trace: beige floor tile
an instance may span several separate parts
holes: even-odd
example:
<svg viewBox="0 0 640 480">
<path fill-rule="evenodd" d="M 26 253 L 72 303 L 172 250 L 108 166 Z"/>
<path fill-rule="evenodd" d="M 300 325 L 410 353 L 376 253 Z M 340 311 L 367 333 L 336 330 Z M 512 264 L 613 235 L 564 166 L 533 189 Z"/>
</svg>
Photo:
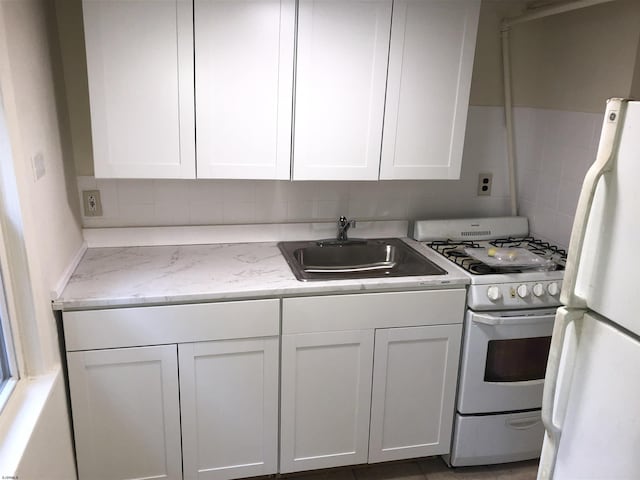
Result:
<svg viewBox="0 0 640 480">
<path fill-rule="evenodd" d="M 448 468 L 444 462 L 440 458 L 434 457 L 417 462 L 428 480 L 532 480 L 536 480 L 537 474 L 537 460 L 496 465 L 473 467 L 460 467 L 452 469 Z"/>
<path fill-rule="evenodd" d="M 398 463 L 389 463 L 365 466 L 355 468 L 354 472 L 356 480 L 425 480 L 425 476 L 417 464 L 413 462 L 402 462 Z"/>
<path fill-rule="evenodd" d="M 537 477 L 538 463 L 537 459 L 532 461 L 520 462 L 505 465 L 509 467 L 508 470 L 498 475 L 498 480 L 536 480 Z"/>
<path fill-rule="evenodd" d="M 282 475 L 279 477 L 285 480 L 356 480 L 351 467 L 342 467 L 340 468 L 326 469 L 318 471 L 312 471 L 296 473 Z"/>
<path fill-rule="evenodd" d="M 433 457 L 419 462 L 419 466 L 425 475 L 427 480 L 454 480 L 458 479 L 463 480 L 496 480 L 496 475 L 487 468 L 483 466 L 475 467 L 461 467 L 452 469 L 448 467 L 440 457 Z"/>
<path fill-rule="evenodd" d="M 284 480 L 536 480 L 538 466 L 537 461 L 530 461 L 487 466 L 449 468 L 440 457 L 433 457 L 416 461 L 412 461 L 339 468 L 317 471 L 303 472 L 299 474 L 289 474 L 280 476 Z"/>
</svg>

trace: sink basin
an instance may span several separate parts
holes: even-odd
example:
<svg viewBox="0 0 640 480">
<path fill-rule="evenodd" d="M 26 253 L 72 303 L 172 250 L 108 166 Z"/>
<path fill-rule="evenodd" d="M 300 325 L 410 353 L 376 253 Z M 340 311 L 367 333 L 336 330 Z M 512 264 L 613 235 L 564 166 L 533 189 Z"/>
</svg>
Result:
<svg viewBox="0 0 640 480">
<path fill-rule="evenodd" d="M 441 275 L 448 273 L 430 261 L 399 239 L 374 239 L 342 242 L 330 241 L 280 242 L 278 246 L 297 279 L 302 281 L 313 280 L 328 280 L 408 276 Z"/>
</svg>

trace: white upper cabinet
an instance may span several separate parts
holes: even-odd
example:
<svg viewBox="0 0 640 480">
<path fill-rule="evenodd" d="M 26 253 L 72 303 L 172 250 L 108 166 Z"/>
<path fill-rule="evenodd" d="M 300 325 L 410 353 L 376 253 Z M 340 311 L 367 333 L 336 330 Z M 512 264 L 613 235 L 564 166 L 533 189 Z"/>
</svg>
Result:
<svg viewBox="0 0 640 480">
<path fill-rule="evenodd" d="M 456 179 L 460 174 L 480 0 L 298 0 L 284 0 L 83 0 L 84 19 L 95 172 L 97 178 L 204 178 L 326 180 Z"/>
<path fill-rule="evenodd" d="M 377 180 L 379 166 L 392 4 L 391 0 L 299 0 L 294 137 L 293 148 L 293 180 Z"/>
<path fill-rule="evenodd" d="M 396 0 L 394 4 L 381 164 L 380 179 L 458 179 L 460 174 L 479 11 L 481 0 Z"/>
<path fill-rule="evenodd" d="M 95 172 L 95 177 L 114 178 L 195 178 L 193 60 L 193 14 L 191 0 L 83 0 L 83 7 Z"/>
<path fill-rule="evenodd" d="M 291 123 L 293 90 L 295 9 L 295 0 L 195 0 L 194 30 L 195 38 L 195 82 L 197 137 L 197 178 L 290 179 Z"/>
</svg>

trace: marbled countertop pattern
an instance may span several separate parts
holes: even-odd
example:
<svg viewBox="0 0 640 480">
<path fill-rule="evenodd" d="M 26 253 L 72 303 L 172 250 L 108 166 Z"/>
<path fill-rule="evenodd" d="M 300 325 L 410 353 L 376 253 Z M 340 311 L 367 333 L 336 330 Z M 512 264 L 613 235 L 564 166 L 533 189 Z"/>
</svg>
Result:
<svg viewBox="0 0 640 480">
<path fill-rule="evenodd" d="M 197 245 L 93 248 L 87 250 L 61 295 L 53 303 L 54 308 L 60 310 L 75 310 L 133 306 L 191 303 L 225 300 L 371 291 L 424 289 L 466 285 L 470 282 L 464 272 L 446 261 L 428 248 L 412 240 L 402 239 L 450 273 L 445 275 L 352 280 L 302 282 L 297 280 L 274 242 Z"/>
</svg>

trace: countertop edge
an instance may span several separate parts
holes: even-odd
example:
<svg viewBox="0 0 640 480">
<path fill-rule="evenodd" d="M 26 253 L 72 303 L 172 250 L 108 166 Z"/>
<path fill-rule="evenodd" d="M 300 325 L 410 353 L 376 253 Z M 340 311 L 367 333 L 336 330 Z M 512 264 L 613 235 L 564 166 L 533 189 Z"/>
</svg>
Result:
<svg viewBox="0 0 640 480">
<path fill-rule="evenodd" d="M 401 291 L 439 290 L 465 287 L 470 283 L 468 279 L 460 278 L 453 280 L 438 281 L 418 280 L 411 280 L 400 282 L 387 282 L 375 284 L 352 283 L 344 285 L 327 284 L 328 282 L 315 282 L 313 287 L 297 287 L 275 289 L 271 290 L 267 289 L 262 290 L 222 292 L 168 296 L 96 300 L 78 300 L 54 301 L 52 305 L 54 310 L 65 311 L 91 310 L 117 308 L 202 303 L 241 300 L 254 300 L 272 298 L 280 298 L 359 293 L 373 293 Z M 411 277 L 399 277 L 405 279 Z M 320 284 L 315 288 L 316 283 Z"/>
<path fill-rule="evenodd" d="M 237 289 L 230 285 L 212 286 L 210 291 L 186 292 L 158 295 L 151 292 L 147 295 L 138 291 L 128 296 L 106 295 L 101 298 L 84 298 L 80 295 L 71 295 L 65 299 L 64 293 L 52 302 L 52 309 L 59 311 L 74 311 L 196 303 L 201 303 L 301 296 L 383 292 L 459 288 L 463 288 L 470 283 L 470 278 L 463 270 L 447 261 L 420 242 L 406 238 L 400 239 L 430 260 L 447 271 L 447 275 L 397 277 L 387 278 L 360 279 L 321 281 L 298 281 L 289 270 L 289 265 L 285 265 L 290 278 L 277 286 L 261 285 L 248 285 L 244 287 L 240 284 Z M 255 242 L 256 248 L 263 247 L 271 242 Z M 228 247 L 238 247 L 238 243 L 228 243 Z M 286 264 L 283 256 L 282 263 Z"/>
</svg>

